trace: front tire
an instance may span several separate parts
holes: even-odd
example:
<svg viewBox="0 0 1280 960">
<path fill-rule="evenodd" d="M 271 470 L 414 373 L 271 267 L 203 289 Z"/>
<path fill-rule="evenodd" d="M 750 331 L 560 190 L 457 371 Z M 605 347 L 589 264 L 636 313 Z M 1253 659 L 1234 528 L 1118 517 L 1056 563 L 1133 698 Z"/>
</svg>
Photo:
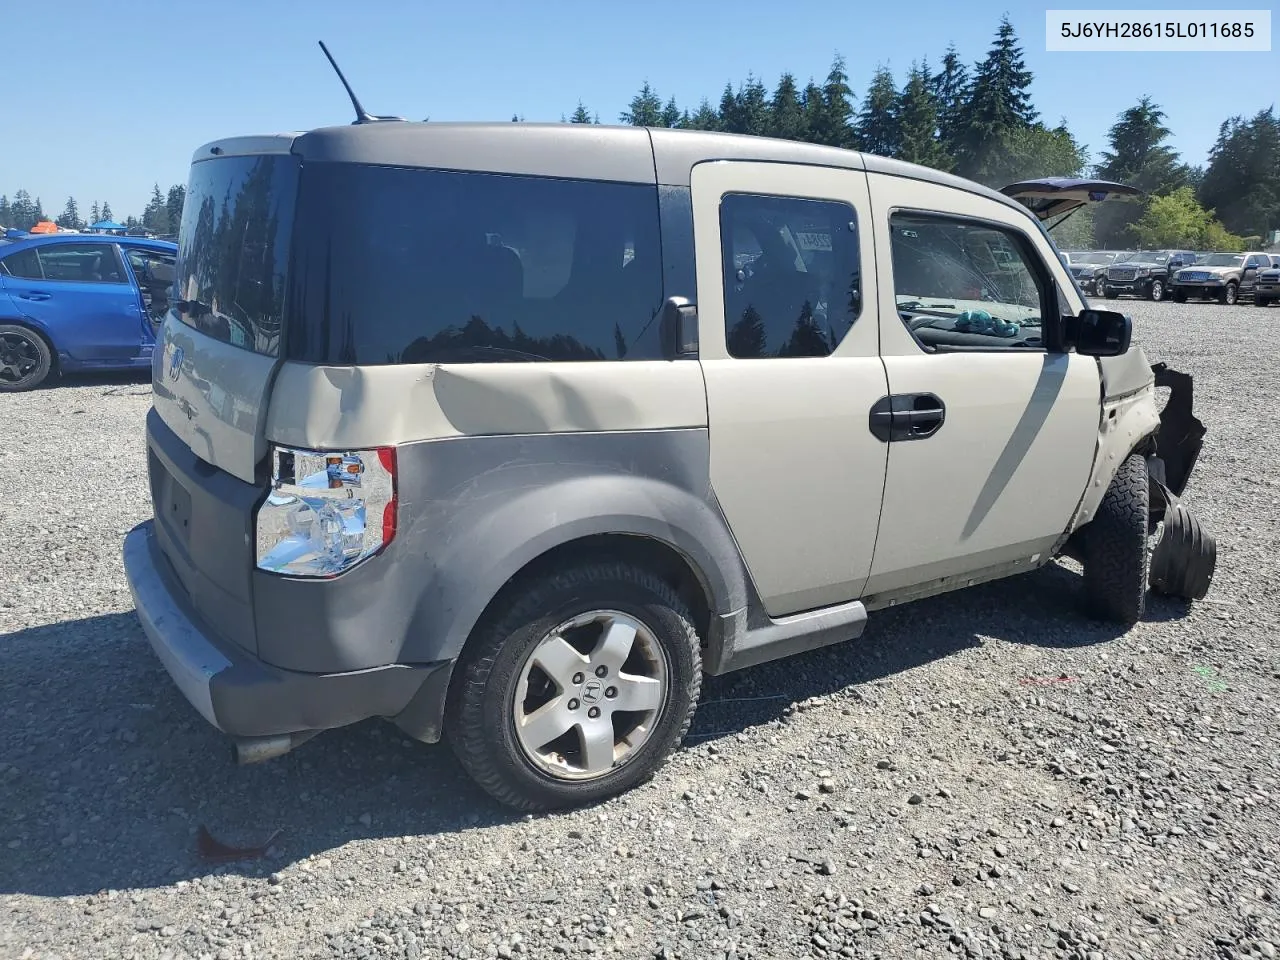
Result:
<svg viewBox="0 0 1280 960">
<path fill-rule="evenodd" d="M 1264 308 L 1269 306 L 1272 301 L 1268 298 L 1255 296 L 1254 305 L 1257 307 L 1262 307 Z"/>
<path fill-rule="evenodd" d="M 584 805 L 624 792 L 651 778 L 685 735 L 697 705 L 702 674 L 699 638 L 688 608 L 670 586 L 648 570 L 623 563 L 599 561 L 543 575 L 519 586 L 498 612 L 484 618 L 469 641 L 450 692 L 445 721 L 446 734 L 463 767 L 492 797 L 519 810 L 536 811 Z"/>
<path fill-rule="evenodd" d="M 1129 626 L 1139 622 L 1144 612 L 1148 588 L 1150 553 L 1148 542 L 1149 498 L 1149 481 L 1145 457 L 1135 454 L 1125 460 L 1116 473 L 1093 518 L 1082 532 L 1081 559 L 1084 570 L 1085 595 L 1090 614 L 1098 619 Z"/>
<path fill-rule="evenodd" d="M 1171 292 L 1170 297 L 1175 303 L 1182 304 L 1187 303 L 1187 294 L 1183 291 L 1182 291 L 1176 289 Z"/>
<path fill-rule="evenodd" d="M 0 324 L 0 392 L 20 392 L 34 389 L 47 379 L 52 369 L 52 356 L 48 345 L 40 335 L 24 326 L 12 324 Z"/>
<path fill-rule="evenodd" d="M 1118 299 L 1119 293 L 1108 285 L 1103 287 L 1103 292 L 1106 299 L 1111 300 Z"/>
<path fill-rule="evenodd" d="M 1148 293 L 1149 299 L 1155 302 L 1159 302 L 1165 299 L 1166 293 L 1163 281 L 1155 278 L 1150 285 Z"/>
<path fill-rule="evenodd" d="M 1218 295 L 1219 303 L 1223 305 L 1236 305 L 1238 298 L 1238 288 L 1237 284 L 1233 282 L 1229 282 Z"/>
</svg>

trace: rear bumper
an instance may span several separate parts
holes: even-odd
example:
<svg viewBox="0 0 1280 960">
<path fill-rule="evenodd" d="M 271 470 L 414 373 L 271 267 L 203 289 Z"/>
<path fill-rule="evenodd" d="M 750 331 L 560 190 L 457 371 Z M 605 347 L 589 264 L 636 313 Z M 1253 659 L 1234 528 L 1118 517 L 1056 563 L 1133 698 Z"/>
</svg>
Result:
<svg viewBox="0 0 1280 960">
<path fill-rule="evenodd" d="M 414 712 L 439 716 L 451 665 L 447 662 L 411 666 L 398 664 L 344 673 L 312 674 L 283 670 L 264 663 L 244 649 L 221 640 L 194 611 L 155 541 L 153 520 L 136 526 L 125 538 L 123 553 L 125 570 L 140 622 L 151 646 L 184 696 L 211 725 L 238 738 L 271 736 L 335 728 L 373 717 L 395 718 L 414 702 Z"/>
</svg>

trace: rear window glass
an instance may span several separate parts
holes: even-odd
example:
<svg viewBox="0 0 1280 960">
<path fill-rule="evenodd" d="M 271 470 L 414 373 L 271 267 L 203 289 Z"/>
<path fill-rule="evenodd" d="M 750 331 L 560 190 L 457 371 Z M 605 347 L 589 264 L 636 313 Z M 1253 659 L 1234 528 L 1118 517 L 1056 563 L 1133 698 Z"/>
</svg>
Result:
<svg viewBox="0 0 1280 960">
<path fill-rule="evenodd" d="M 183 210 L 173 306 L 181 320 L 216 339 L 266 355 L 277 356 L 282 324 L 289 242 L 297 189 L 297 160 L 284 155 L 216 158 L 193 164 Z"/>
<path fill-rule="evenodd" d="M 660 357 L 657 316 L 662 294 L 657 191 L 655 186 L 359 165 L 314 164 L 303 175 L 287 334 L 289 358 L 307 362 L 353 364 L 654 359 Z"/>
</svg>

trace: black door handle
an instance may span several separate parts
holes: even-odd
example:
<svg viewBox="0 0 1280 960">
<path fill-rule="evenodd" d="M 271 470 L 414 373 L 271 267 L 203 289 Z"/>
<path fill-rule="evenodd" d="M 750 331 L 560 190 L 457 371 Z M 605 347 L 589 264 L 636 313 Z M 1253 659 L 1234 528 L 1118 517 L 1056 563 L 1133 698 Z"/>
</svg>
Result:
<svg viewBox="0 0 1280 960">
<path fill-rule="evenodd" d="M 869 428 L 873 435 L 885 442 L 925 439 L 937 433 L 945 422 L 945 406 L 938 396 L 929 393 L 891 395 L 881 398 L 871 409 L 869 416 Z"/>
</svg>

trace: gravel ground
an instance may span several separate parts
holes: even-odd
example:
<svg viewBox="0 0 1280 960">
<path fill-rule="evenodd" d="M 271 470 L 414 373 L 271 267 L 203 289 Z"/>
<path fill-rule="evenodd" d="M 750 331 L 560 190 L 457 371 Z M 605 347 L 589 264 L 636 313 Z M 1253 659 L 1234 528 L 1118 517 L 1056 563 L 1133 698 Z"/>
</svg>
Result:
<svg viewBox="0 0 1280 960">
<path fill-rule="evenodd" d="M 84 381 L 0 400 L 0 454 L 12 470 L 0 522 L 0 958 L 505 957 L 1064 957 L 1069 958 L 1274 957 L 1280 944 L 1280 776 L 1276 629 L 1279 619 L 1280 383 L 1271 366 L 1280 351 L 1280 310 L 1126 302 L 1149 354 L 1197 375 L 1197 410 L 1211 431 L 1188 498 L 1218 538 L 1221 562 L 1209 600 L 1191 607 L 1153 600 L 1145 621 L 1123 636 L 1078 614 L 1079 574 L 1068 565 L 873 615 L 864 639 L 709 682 L 688 744 L 650 785 L 592 810 L 528 819 L 498 808 L 467 782 L 447 749 L 413 743 L 376 721 L 320 737 L 285 758 L 257 767 L 233 767 L 227 744 L 183 701 L 150 651 L 135 621 L 118 554 L 123 533 L 149 513 L 141 432 L 150 387 L 127 379 Z M 200 826 L 228 844 L 272 846 L 262 860 L 217 866 L 196 853 Z"/>
</svg>

